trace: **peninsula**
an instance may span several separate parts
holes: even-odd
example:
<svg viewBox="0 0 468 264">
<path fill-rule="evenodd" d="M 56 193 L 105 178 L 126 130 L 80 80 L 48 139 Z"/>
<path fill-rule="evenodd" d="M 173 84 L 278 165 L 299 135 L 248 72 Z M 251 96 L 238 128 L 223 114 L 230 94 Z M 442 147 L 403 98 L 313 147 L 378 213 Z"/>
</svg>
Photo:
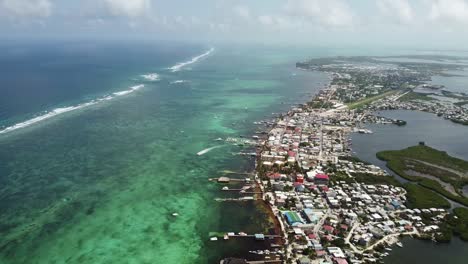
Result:
<svg viewBox="0 0 468 264">
<path fill-rule="evenodd" d="M 466 200 L 460 189 L 465 184 L 466 162 L 449 156 L 423 144 L 406 150 L 378 153 L 379 158 L 389 161 L 389 168 L 416 184 L 403 184 L 382 169 L 352 156 L 350 133 L 373 133 L 364 127 L 364 123 L 383 123 L 405 125 L 405 120 L 391 120 L 377 115 L 376 111 L 384 109 L 409 109 L 431 112 L 458 123 L 468 122 L 468 111 L 459 104 L 440 103 L 433 93 L 419 93 L 419 89 L 440 89 L 426 84 L 432 75 L 457 67 L 449 64 L 429 65 L 425 64 L 397 63 L 393 64 L 383 63 L 374 58 L 360 57 L 322 58 L 297 64 L 298 69 L 324 71 L 330 74 L 330 84 L 324 88 L 307 103 L 299 105 L 271 121 L 259 122 L 269 130 L 260 136 L 255 136 L 257 144 L 255 181 L 262 191 L 256 195 L 268 204 L 280 228 L 281 247 L 273 251 L 262 251 L 266 263 L 374 263 L 389 255 L 393 245 L 401 246 L 400 237 L 407 236 L 444 242 L 450 240 L 452 233 L 466 239 L 468 229 L 466 225 L 467 208 L 458 208 L 451 213 L 447 210 L 451 205 L 438 194 L 466 205 Z M 468 95 L 439 91 L 443 96 L 468 99 Z M 241 259 L 228 259 L 223 263 L 249 263 Z"/>
</svg>

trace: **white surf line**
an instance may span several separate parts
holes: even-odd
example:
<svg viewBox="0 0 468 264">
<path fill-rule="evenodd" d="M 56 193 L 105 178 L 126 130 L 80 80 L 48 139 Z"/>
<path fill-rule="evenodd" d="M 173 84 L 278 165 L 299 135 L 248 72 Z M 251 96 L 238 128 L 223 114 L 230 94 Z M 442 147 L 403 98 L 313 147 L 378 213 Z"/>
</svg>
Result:
<svg viewBox="0 0 468 264">
<path fill-rule="evenodd" d="M 73 106 L 66 107 L 56 108 L 44 114 L 14 125 L 5 128 L 0 130 L 0 134 L 4 134 L 18 129 L 30 126 L 37 123 L 65 113 L 80 109 L 100 103 L 106 101 L 111 100 L 117 97 L 127 95 L 136 91 L 144 87 L 144 85 L 137 85 L 131 87 L 127 90 L 111 93 L 113 94 L 84 103 Z"/>
<path fill-rule="evenodd" d="M 182 68 L 188 65 L 195 63 L 201 59 L 211 54 L 211 53 L 216 49 L 212 48 L 211 49 L 204 53 L 195 57 L 188 61 L 179 63 L 169 68 L 167 68 L 173 72 L 175 72 L 180 71 Z"/>
<path fill-rule="evenodd" d="M 218 146 L 216 146 L 205 149 L 197 153 L 198 156 L 201 156 L 209 152 L 214 149 L 222 147 L 222 145 Z"/>
</svg>

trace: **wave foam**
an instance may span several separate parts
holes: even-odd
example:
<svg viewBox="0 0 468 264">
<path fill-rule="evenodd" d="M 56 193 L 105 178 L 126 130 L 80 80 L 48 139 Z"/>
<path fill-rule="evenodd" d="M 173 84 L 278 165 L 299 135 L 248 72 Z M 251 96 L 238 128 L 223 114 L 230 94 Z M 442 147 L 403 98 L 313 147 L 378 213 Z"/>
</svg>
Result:
<svg viewBox="0 0 468 264">
<path fill-rule="evenodd" d="M 173 81 L 169 84 L 179 84 L 189 82 L 185 80 L 175 80 L 177 81 Z"/>
<path fill-rule="evenodd" d="M 160 80 L 160 76 L 158 74 L 154 73 L 148 73 L 150 74 L 145 74 L 140 76 L 149 81 L 156 81 Z"/>
<path fill-rule="evenodd" d="M 113 93 L 113 94 L 84 103 L 74 106 L 56 108 L 44 114 L 14 125 L 5 128 L 0 130 L 0 134 L 2 134 L 26 127 L 47 119 L 49 119 L 55 116 L 69 112 L 87 107 L 93 105 L 97 104 L 104 101 L 108 101 L 119 96 L 127 95 L 140 89 L 144 87 L 144 85 L 138 85 L 130 87 L 128 90 Z"/>
<path fill-rule="evenodd" d="M 195 63 L 201 59 L 211 54 L 211 53 L 216 49 L 212 48 L 211 49 L 204 53 L 195 57 L 188 61 L 179 63 L 174 66 L 169 68 L 172 72 L 176 72 L 181 70 L 184 67 L 191 64 Z"/>
</svg>

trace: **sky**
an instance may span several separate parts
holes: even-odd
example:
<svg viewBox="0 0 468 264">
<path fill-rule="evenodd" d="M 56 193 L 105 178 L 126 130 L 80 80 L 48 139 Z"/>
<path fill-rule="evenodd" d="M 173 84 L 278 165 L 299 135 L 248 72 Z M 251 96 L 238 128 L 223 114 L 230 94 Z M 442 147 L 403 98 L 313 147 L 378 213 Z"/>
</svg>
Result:
<svg viewBox="0 0 468 264">
<path fill-rule="evenodd" d="M 468 0 L 79 0 L 0 0 L 0 38 L 13 39 L 17 38 L 58 39 L 92 38 L 99 39 L 155 39 L 202 42 L 248 42 L 269 43 L 335 45 L 392 45 L 409 46 L 424 45 L 434 47 L 460 49 L 468 48 Z"/>
</svg>

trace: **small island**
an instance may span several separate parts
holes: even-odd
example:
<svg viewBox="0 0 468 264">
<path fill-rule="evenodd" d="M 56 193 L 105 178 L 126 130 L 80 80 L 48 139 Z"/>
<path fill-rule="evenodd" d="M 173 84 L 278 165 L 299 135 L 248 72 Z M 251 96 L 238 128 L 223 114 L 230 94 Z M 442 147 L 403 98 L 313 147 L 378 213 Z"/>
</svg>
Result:
<svg viewBox="0 0 468 264">
<path fill-rule="evenodd" d="M 377 157 L 382 160 L 387 161 L 387 166 L 398 175 L 410 181 L 404 185 L 407 192 L 407 206 L 410 208 L 428 208 L 432 207 L 443 208 L 451 208 L 450 203 L 441 196 L 467 206 L 468 200 L 461 189 L 468 183 L 468 161 L 462 160 L 451 156 L 446 153 L 427 146 L 422 141 L 419 145 L 396 151 L 382 151 L 377 153 Z M 436 239 L 440 242 L 446 242 L 450 241 L 452 233 L 461 237 L 463 240 L 468 241 L 468 209 L 464 207 L 453 208 L 453 213 L 448 215 L 441 228 L 443 234 Z"/>
<path fill-rule="evenodd" d="M 468 207 L 468 198 L 464 196 L 462 189 L 468 182 L 468 162 L 451 156 L 445 152 L 434 149 L 421 142 L 419 145 L 396 151 L 382 151 L 377 153 L 377 157 L 382 160 L 387 161 L 387 167 L 402 177 L 412 182 L 415 182 L 424 187 L 432 190 L 451 200 L 455 201 Z"/>
</svg>

